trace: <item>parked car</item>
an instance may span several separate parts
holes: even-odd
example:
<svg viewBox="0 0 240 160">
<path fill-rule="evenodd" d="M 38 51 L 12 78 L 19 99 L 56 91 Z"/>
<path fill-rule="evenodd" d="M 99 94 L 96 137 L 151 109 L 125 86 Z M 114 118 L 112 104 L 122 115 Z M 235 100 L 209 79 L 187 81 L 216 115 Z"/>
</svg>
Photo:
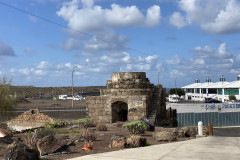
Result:
<svg viewBox="0 0 240 160">
<path fill-rule="evenodd" d="M 222 102 L 216 99 L 211 99 L 206 102 L 204 103 L 222 103 Z"/>
<path fill-rule="evenodd" d="M 213 98 L 205 98 L 205 103 L 209 103 L 209 99 L 210 100 Z"/>
</svg>

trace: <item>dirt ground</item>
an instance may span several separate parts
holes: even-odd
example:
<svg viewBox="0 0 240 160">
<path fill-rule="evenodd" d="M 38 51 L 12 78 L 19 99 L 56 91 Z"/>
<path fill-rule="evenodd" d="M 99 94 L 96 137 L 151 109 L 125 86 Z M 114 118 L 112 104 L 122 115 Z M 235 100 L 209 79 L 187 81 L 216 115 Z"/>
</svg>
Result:
<svg viewBox="0 0 240 160">
<path fill-rule="evenodd" d="M 17 111 L 18 110 L 25 109 L 37 108 L 38 109 L 47 109 L 52 108 L 50 109 L 59 108 L 72 108 L 72 100 L 61 100 L 43 99 L 22 99 L 21 101 L 20 99 L 16 106 Z M 74 100 L 73 103 L 73 108 L 82 108 L 86 106 L 85 100 L 79 101 L 81 100 Z"/>
<path fill-rule="evenodd" d="M 87 151 L 82 150 L 84 144 L 83 140 L 80 139 L 79 133 L 73 133 L 71 132 L 72 126 L 64 127 L 65 128 L 60 128 L 56 129 L 58 130 L 57 136 L 68 136 L 73 139 L 79 139 L 77 140 L 79 141 L 75 142 L 75 146 L 69 146 L 69 153 L 64 153 L 66 154 L 59 153 L 51 155 L 46 156 L 44 157 L 45 159 L 54 160 L 60 160 L 77 157 L 86 155 L 91 154 L 106 152 L 114 151 L 117 150 L 121 150 L 119 149 L 115 149 L 109 148 L 109 144 L 110 140 L 113 135 L 123 135 L 127 137 L 129 137 L 130 136 L 128 130 L 124 128 L 120 127 L 118 127 L 114 124 L 107 124 L 107 131 L 97 131 L 97 140 L 93 142 L 93 150 Z M 142 136 L 146 138 L 149 145 L 153 145 L 165 143 L 171 143 L 167 141 L 165 142 L 159 142 L 155 140 L 152 135 L 155 132 L 147 131 L 145 133 L 140 136 Z M 13 139 L 17 139 L 19 138 L 24 139 L 24 137 L 28 133 L 18 133 L 13 136 Z M 163 130 L 173 131 L 176 128 L 168 128 L 156 127 L 155 133 L 156 132 Z M 6 150 L 4 146 L 0 147 L 0 160 L 4 158 L 4 154 Z M 192 138 L 180 138 L 176 140 L 179 141 L 188 140 Z M 69 133 L 65 134 L 58 132 L 63 132 L 64 131 L 69 131 Z M 96 129 L 93 127 L 89 129 Z"/>
<path fill-rule="evenodd" d="M 49 155 L 45 157 L 46 159 L 55 160 L 67 159 L 70 158 L 82 156 L 90 154 L 91 154 L 114 151 L 114 150 L 118 150 L 120 149 L 115 149 L 109 148 L 109 144 L 110 140 L 113 135 L 123 135 L 127 137 L 130 137 L 129 133 L 127 129 L 120 127 L 115 126 L 117 125 L 111 124 L 106 124 L 107 126 L 108 131 L 97 131 L 97 140 L 93 142 L 93 150 L 87 151 L 82 150 L 84 142 L 78 138 L 80 137 L 79 133 L 72 133 L 71 131 L 73 130 L 73 126 L 69 126 L 64 128 L 60 128 L 56 129 L 58 130 L 57 136 L 65 135 L 70 137 L 71 138 L 77 138 L 78 140 L 79 141 L 75 142 L 75 146 L 70 146 L 69 149 L 69 153 L 63 154 L 59 154 Z M 16 110 L 28 110 L 32 108 L 38 108 L 40 111 L 44 109 L 52 109 L 71 108 L 72 102 L 71 100 L 55 100 L 32 99 L 25 101 L 26 100 L 20 101 L 17 105 Z M 146 138 L 149 145 L 153 145 L 165 143 L 171 143 L 169 142 L 160 142 L 156 141 L 153 137 L 154 132 L 146 131 L 145 133 L 140 136 L 142 136 Z M 74 101 L 74 107 L 79 108 L 85 108 L 85 104 L 86 105 L 84 101 Z M 6 150 L 6 146 L 0 146 L 0 160 L 4 158 L 4 154 Z M 163 130 L 167 130 L 171 132 L 172 132 L 176 129 L 174 128 L 168 128 L 156 127 L 155 133 L 156 132 Z M 24 138 L 25 135 L 26 137 L 26 133 L 18 133 L 13 136 L 13 139 Z M 176 140 L 179 141 L 188 140 L 192 138 L 188 138 L 187 137 L 178 139 Z M 63 131 L 67 131 L 70 132 L 66 134 L 60 133 L 58 133 Z M 3 120 L 2 122 L 2 126 L 0 123 L 0 128 L 6 126 L 7 125 L 3 125 Z M 78 119 L 83 117 L 78 116 Z M 68 118 L 70 117 L 72 116 L 68 116 Z M 94 129 L 96 128 L 91 128 Z"/>
</svg>

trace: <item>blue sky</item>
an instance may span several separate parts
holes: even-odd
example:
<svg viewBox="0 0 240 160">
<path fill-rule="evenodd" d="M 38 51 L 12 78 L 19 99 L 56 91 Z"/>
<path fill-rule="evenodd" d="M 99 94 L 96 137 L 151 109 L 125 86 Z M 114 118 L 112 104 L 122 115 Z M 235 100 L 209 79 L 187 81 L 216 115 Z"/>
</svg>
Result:
<svg viewBox="0 0 240 160">
<path fill-rule="evenodd" d="M 107 80 L 111 79 L 111 72 L 145 72 L 152 83 L 157 84 L 159 71 L 160 73 L 160 82 L 165 87 L 175 87 L 175 78 L 179 87 L 190 84 L 198 77 L 202 83 L 209 76 L 213 82 L 218 81 L 220 75 L 224 75 L 227 81 L 234 81 L 240 72 L 240 2 L 236 0 L 94 0 L 0 0 L 0 2 L 39 16 L 77 31 L 70 30 L 0 4 L 0 77 L 5 75 L 13 80 L 13 85 L 56 86 L 71 86 L 71 77 L 73 66 L 78 66 L 74 72 L 74 85 L 79 86 L 86 86 L 105 85 Z M 80 33 L 87 33 L 89 37 Z"/>
</svg>

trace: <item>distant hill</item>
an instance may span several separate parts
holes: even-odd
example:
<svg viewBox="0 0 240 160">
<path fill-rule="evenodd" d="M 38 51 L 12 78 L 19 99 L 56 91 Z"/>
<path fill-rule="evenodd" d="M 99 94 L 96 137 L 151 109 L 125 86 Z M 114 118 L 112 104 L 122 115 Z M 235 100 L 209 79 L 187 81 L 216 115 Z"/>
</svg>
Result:
<svg viewBox="0 0 240 160">
<path fill-rule="evenodd" d="M 43 97 L 48 98 L 53 96 L 57 96 L 62 94 L 67 95 L 71 95 L 72 93 L 72 87 L 43 87 L 25 86 L 11 86 L 10 89 L 10 94 L 12 95 L 16 94 L 18 98 L 19 97 Z M 74 87 L 74 92 L 75 94 L 92 95 L 99 95 L 100 91 L 100 89 L 104 89 L 107 87 L 105 86 L 95 86 L 79 87 L 75 86 L 77 87 Z"/>
</svg>

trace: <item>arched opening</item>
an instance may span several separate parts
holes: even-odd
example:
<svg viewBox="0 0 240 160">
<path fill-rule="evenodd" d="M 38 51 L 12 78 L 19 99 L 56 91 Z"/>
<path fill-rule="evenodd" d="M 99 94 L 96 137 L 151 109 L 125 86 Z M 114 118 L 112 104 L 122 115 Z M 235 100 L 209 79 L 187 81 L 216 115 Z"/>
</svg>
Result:
<svg viewBox="0 0 240 160">
<path fill-rule="evenodd" d="M 114 123 L 118 121 L 127 121 L 128 115 L 128 107 L 127 103 L 121 101 L 117 101 L 117 102 L 112 103 L 112 123 Z"/>
</svg>

